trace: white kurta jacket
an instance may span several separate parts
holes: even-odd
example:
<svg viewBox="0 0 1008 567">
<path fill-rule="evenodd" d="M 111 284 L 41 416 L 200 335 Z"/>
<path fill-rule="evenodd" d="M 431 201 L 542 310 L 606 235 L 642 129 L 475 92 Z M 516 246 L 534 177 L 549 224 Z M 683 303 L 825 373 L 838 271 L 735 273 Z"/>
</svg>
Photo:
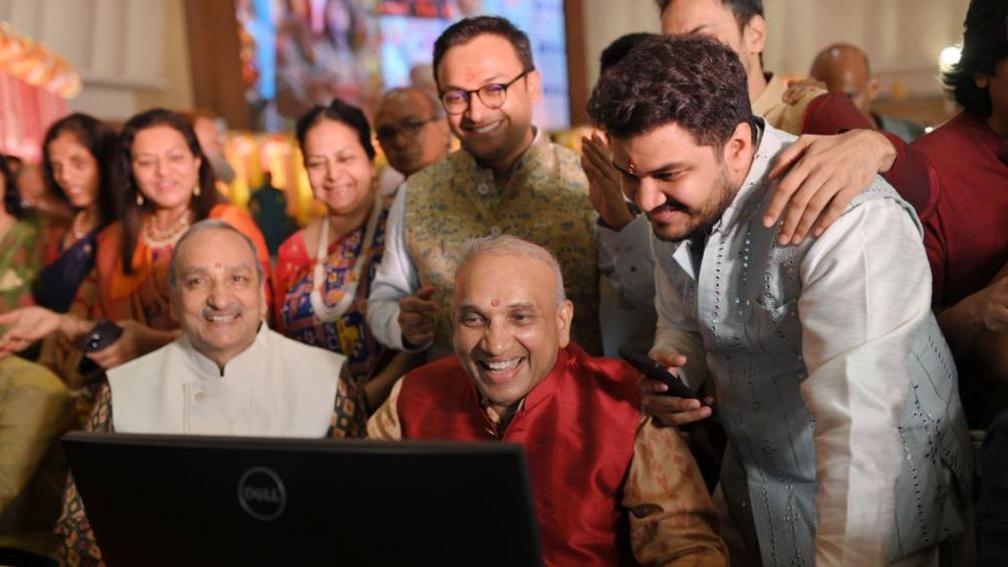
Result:
<svg viewBox="0 0 1008 567">
<path fill-rule="evenodd" d="M 296 437 L 317 438 L 325 436 L 331 421 L 340 373 L 345 359 L 342 355 L 291 340 L 271 330 L 264 323 L 251 346 L 228 363 L 222 373 L 215 363 L 195 350 L 185 337 L 164 347 L 109 371 L 108 378 L 111 387 L 114 430 L 123 433 L 145 433 Z"/>
</svg>

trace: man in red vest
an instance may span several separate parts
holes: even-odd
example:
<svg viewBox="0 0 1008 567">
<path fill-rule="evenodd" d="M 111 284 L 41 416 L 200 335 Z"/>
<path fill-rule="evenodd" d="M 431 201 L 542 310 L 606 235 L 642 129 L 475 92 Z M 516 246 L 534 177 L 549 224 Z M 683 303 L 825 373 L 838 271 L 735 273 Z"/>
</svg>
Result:
<svg viewBox="0 0 1008 567">
<path fill-rule="evenodd" d="M 559 265 L 550 253 L 535 244 L 507 235 L 474 240 L 466 248 L 455 278 L 453 313 L 455 356 L 447 356 L 411 372 L 397 382 L 389 398 L 368 423 L 368 437 L 382 439 L 497 440 L 523 444 L 526 453 L 546 565 L 719 565 L 727 564 L 724 544 L 717 533 L 717 517 L 696 466 L 676 428 L 662 428 L 641 413 L 636 371 L 620 361 L 591 357 L 569 339 L 574 306 L 566 299 Z"/>
</svg>

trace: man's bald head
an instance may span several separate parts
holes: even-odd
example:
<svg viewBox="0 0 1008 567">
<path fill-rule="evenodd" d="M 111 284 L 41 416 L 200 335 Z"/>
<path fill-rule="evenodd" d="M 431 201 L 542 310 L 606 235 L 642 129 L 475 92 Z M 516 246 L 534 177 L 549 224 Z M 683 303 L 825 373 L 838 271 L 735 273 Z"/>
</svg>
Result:
<svg viewBox="0 0 1008 567">
<path fill-rule="evenodd" d="M 404 87 L 390 90 L 383 95 L 375 115 L 375 130 L 380 144 L 393 168 L 408 176 L 440 160 L 447 152 L 450 146 L 450 134 L 442 105 L 431 93 L 417 87 Z"/>
<path fill-rule="evenodd" d="M 867 55 L 859 48 L 850 44 L 838 43 L 829 46 L 817 55 L 809 72 L 810 76 L 825 83 L 828 91 L 847 95 L 858 108 L 867 114 L 878 89 L 878 78 L 871 75 Z"/>
</svg>

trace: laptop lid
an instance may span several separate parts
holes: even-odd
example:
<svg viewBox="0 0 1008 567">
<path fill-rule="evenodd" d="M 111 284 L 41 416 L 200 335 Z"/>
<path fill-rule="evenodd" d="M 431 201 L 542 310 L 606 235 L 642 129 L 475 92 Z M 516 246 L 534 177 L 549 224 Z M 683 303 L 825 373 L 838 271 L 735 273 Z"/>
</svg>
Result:
<svg viewBox="0 0 1008 567">
<path fill-rule="evenodd" d="M 121 565 L 453 565 L 520 566 L 541 564 L 538 532 L 522 446 L 488 442 L 381 442 L 361 440 L 317 440 L 118 434 L 72 432 L 61 440 L 104 560 L 113 567 Z"/>
</svg>

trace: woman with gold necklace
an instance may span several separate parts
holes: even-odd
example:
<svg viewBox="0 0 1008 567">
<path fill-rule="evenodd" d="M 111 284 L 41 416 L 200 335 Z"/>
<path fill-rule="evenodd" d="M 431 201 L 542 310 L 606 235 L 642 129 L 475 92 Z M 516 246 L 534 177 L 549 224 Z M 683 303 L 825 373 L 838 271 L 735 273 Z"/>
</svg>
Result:
<svg viewBox="0 0 1008 567">
<path fill-rule="evenodd" d="M 387 395 L 394 382 L 406 369 L 411 355 L 388 352 L 375 340 L 367 327 L 365 312 L 370 285 L 384 250 L 384 230 L 389 204 L 376 194 L 374 161 L 375 151 L 371 141 L 371 130 L 364 113 L 336 98 L 328 107 L 315 106 L 297 122 L 296 133 L 314 196 L 326 206 L 326 214 L 292 236 L 279 247 L 274 283 L 276 330 L 298 341 L 335 351 L 347 356 L 350 375 L 364 391 L 370 408 L 377 408 Z"/>
<path fill-rule="evenodd" d="M 123 334 L 109 346 L 86 355 L 101 368 L 110 368 L 159 348 L 176 338 L 178 326 L 169 309 L 168 263 L 175 243 L 192 223 L 205 218 L 218 218 L 229 222 L 256 242 L 264 268 L 268 268 L 268 257 L 263 237 L 249 216 L 235 206 L 222 203 L 215 190 L 212 170 L 189 123 L 178 114 L 164 109 L 154 109 L 139 114 L 127 121 L 119 138 L 116 167 L 118 202 L 124 205 L 122 220 L 112 223 L 98 234 L 95 268 L 80 286 L 68 313 L 63 315 L 38 307 L 26 308 L 0 316 L 0 324 L 9 327 L 0 337 L 0 352 L 19 351 L 42 337 L 57 333 L 67 347 L 67 362 L 58 366 L 65 375 L 77 368 L 72 356 L 80 357 L 79 343 L 103 319 L 111 320 L 123 328 Z"/>
</svg>

